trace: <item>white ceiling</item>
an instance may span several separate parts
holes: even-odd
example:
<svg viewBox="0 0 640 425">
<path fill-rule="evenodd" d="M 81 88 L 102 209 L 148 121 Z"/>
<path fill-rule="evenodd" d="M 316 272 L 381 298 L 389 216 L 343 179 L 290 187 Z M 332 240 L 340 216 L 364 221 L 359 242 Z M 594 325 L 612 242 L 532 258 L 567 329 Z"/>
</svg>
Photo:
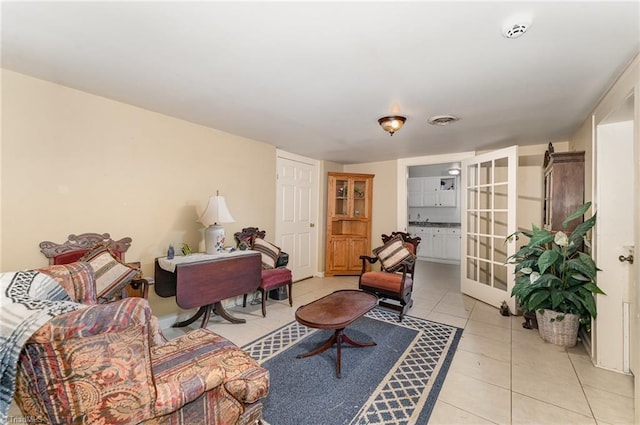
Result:
<svg viewBox="0 0 640 425">
<path fill-rule="evenodd" d="M 640 49 L 639 2 L 381 2 L 2 2 L 1 67 L 274 145 L 292 153 L 344 163 L 363 162 L 568 140 Z M 522 38 L 508 39 L 502 36 L 503 24 L 516 15 L 529 15 L 533 24 Z M 398 113 L 407 117 L 406 125 L 391 138 L 377 124 L 378 117 Z M 444 114 L 458 115 L 461 120 L 444 128 L 426 124 L 430 116 Z"/>
</svg>

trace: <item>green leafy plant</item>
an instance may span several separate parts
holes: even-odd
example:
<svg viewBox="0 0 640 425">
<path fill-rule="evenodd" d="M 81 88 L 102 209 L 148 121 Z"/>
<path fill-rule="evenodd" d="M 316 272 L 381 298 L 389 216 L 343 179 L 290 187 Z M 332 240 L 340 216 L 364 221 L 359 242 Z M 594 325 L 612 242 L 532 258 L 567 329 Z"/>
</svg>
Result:
<svg viewBox="0 0 640 425">
<path fill-rule="evenodd" d="M 580 322 L 590 330 L 591 319 L 597 316 L 594 294 L 604 294 L 596 282 L 598 268 L 590 255 L 582 251 L 583 246 L 590 246 L 585 238 L 588 231 L 595 225 L 596 213 L 568 234 L 562 231 L 550 231 L 533 226 L 533 231 L 519 231 L 508 237 L 511 238 L 521 234 L 529 238 L 529 242 L 507 260 L 515 265 L 516 280 L 511 295 L 516 297 L 523 311 L 530 312 L 547 309 L 566 314 L 575 314 L 580 316 Z M 563 221 L 562 226 L 565 230 L 570 221 L 582 217 L 591 206 L 591 201 L 580 207 Z M 561 315 L 555 320 L 561 320 L 565 317 Z"/>
</svg>

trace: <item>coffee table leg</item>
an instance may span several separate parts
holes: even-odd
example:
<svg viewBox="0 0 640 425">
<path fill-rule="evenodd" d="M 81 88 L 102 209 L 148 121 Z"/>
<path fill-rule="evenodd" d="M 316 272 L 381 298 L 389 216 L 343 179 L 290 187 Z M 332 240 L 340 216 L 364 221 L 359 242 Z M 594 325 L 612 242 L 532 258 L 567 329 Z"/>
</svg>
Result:
<svg viewBox="0 0 640 425">
<path fill-rule="evenodd" d="M 333 345 L 336 341 L 336 334 L 334 331 L 334 334 L 321 346 L 307 353 L 297 355 L 296 358 L 300 358 L 298 359 L 310 357 L 321 353 L 332 347 Z"/>
<path fill-rule="evenodd" d="M 344 342 L 357 347 L 361 347 L 376 346 L 375 342 L 362 343 L 353 340 L 344 333 L 344 328 L 340 329 L 336 329 L 331 337 L 321 346 L 307 353 L 297 355 L 296 358 L 307 358 L 321 353 L 332 347 L 335 344 L 337 344 L 336 361 L 336 373 L 338 378 L 341 378 L 341 356 L 342 342 Z"/>
<path fill-rule="evenodd" d="M 378 345 L 374 342 L 363 343 L 354 341 L 347 336 L 346 334 L 342 334 L 342 340 L 347 343 L 354 346 L 359 347 L 365 347 Z"/>
<path fill-rule="evenodd" d="M 336 369 L 337 377 L 341 379 L 341 347 L 343 339 L 343 337 L 347 337 L 343 334 L 343 329 L 340 329 L 335 332 L 336 336 L 337 348 Z"/>
</svg>

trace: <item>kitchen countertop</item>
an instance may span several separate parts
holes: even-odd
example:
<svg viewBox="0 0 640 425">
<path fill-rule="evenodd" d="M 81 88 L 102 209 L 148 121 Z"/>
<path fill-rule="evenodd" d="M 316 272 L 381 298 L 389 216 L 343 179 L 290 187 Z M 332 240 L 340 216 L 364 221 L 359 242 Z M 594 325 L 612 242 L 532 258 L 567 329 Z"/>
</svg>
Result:
<svg viewBox="0 0 640 425">
<path fill-rule="evenodd" d="M 409 226 L 422 227 L 434 227 L 455 228 L 460 228 L 462 224 L 458 223 L 454 223 L 432 222 L 413 222 L 409 221 Z"/>
</svg>

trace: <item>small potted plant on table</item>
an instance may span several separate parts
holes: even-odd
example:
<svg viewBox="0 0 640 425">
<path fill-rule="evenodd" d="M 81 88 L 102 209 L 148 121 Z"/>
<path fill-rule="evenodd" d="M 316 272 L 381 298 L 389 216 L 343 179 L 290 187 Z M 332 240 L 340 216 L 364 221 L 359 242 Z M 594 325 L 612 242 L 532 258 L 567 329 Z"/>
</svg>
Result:
<svg viewBox="0 0 640 425">
<path fill-rule="evenodd" d="M 529 242 L 507 260 L 511 263 L 516 264 L 515 271 L 517 277 L 511 295 L 516 296 L 523 312 L 535 312 L 540 334 L 545 341 L 567 347 L 575 346 L 580 323 L 590 330 L 591 320 L 596 318 L 597 314 L 594 294 L 605 294 L 595 283 L 598 269 L 590 255 L 582 251 L 584 246 L 589 246 L 585 237 L 588 231 L 593 228 L 597 217 L 595 213 L 568 234 L 562 231 L 550 231 L 533 226 L 533 231 L 518 231 L 509 237 L 523 234 L 529 238 Z M 562 222 L 562 226 L 565 230 L 569 222 L 582 216 L 591 207 L 591 201 L 580 207 Z"/>
</svg>

